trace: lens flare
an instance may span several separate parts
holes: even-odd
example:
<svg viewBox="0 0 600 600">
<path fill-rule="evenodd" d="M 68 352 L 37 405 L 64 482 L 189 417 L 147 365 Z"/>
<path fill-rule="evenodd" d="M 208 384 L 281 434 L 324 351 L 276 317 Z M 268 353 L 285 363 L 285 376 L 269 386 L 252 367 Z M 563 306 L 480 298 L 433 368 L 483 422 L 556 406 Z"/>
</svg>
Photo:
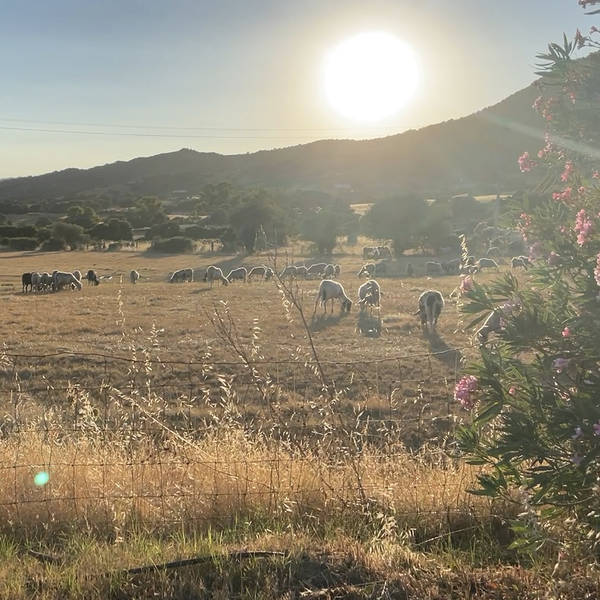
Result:
<svg viewBox="0 0 600 600">
<path fill-rule="evenodd" d="M 34 484 L 39 487 L 41 487 L 45 485 L 49 482 L 49 477 L 50 479 L 49 473 L 45 471 L 39 471 L 34 477 Z"/>
</svg>

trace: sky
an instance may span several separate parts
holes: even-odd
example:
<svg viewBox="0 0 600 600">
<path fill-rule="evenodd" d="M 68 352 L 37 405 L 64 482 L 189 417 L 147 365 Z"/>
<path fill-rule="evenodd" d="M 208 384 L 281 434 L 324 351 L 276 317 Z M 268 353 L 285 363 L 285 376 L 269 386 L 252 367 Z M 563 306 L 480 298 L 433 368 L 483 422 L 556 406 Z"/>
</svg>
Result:
<svg viewBox="0 0 600 600">
<path fill-rule="evenodd" d="M 82 168 L 187 148 L 205 152 L 232 154 L 289 146 L 325 138 L 362 139 L 380 137 L 463 116 L 493 104 L 534 81 L 535 57 L 551 41 L 560 41 L 565 31 L 571 38 L 578 26 L 585 32 L 593 24 L 573 0 L 311 0 L 101 0 L 2 0 L 0 26 L 0 178 L 37 174 L 72 167 Z M 359 33 L 383 30 L 412 46 L 420 73 L 420 82 L 410 101 L 395 114 L 375 123 L 362 123 L 339 114 L 326 99 L 323 78 L 324 59 L 337 44 Z"/>
</svg>

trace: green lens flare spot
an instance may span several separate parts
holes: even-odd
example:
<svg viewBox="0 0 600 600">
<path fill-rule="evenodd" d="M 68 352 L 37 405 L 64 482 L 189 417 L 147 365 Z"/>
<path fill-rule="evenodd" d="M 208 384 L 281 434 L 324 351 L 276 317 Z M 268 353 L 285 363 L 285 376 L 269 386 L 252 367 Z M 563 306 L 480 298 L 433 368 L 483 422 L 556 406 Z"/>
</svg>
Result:
<svg viewBox="0 0 600 600">
<path fill-rule="evenodd" d="M 49 480 L 49 473 L 45 471 L 42 471 L 37 473 L 34 477 L 34 484 L 37 486 L 43 486 L 47 484 Z"/>
</svg>

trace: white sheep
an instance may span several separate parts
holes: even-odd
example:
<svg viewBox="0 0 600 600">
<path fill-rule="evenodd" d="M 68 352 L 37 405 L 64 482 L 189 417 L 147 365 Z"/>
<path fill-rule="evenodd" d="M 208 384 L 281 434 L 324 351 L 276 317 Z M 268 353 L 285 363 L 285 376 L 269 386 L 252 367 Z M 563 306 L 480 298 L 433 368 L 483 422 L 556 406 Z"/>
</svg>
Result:
<svg viewBox="0 0 600 600">
<path fill-rule="evenodd" d="M 191 283 L 193 280 L 193 269 L 189 268 L 184 268 L 186 269 L 181 269 L 174 272 L 171 276 L 169 280 L 170 283 L 190 281 Z"/>
<path fill-rule="evenodd" d="M 365 274 L 370 278 L 371 278 L 375 275 L 376 271 L 376 265 L 373 263 L 368 263 L 362 266 L 362 267 L 357 274 L 359 278 L 364 274 Z"/>
<path fill-rule="evenodd" d="M 442 294 L 436 290 L 428 290 L 421 294 L 418 301 L 418 309 L 415 314 L 420 316 L 421 324 L 424 329 L 426 326 L 429 332 L 433 331 L 444 306 L 444 300 Z"/>
<path fill-rule="evenodd" d="M 227 277 L 229 284 L 235 280 L 240 280 L 245 283 L 247 280 L 247 269 L 244 267 L 240 267 L 230 271 Z"/>
<path fill-rule="evenodd" d="M 367 306 L 376 307 L 380 306 L 381 289 L 379 283 L 375 280 L 371 279 L 361 285 L 358 290 L 358 297 L 361 310 Z"/>
<path fill-rule="evenodd" d="M 329 279 L 335 276 L 335 266 L 332 264 L 327 264 L 324 270 L 323 275 L 326 279 Z"/>
<path fill-rule="evenodd" d="M 214 281 L 219 280 L 221 281 L 223 285 L 228 285 L 228 280 L 224 276 L 222 271 L 220 268 L 213 265 L 210 265 L 206 270 L 203 280 L 210 283 L 211 288 L 213 287 Z"/>
<path fill-rule="evenodd" d="M 327 263 L 316 263 L 307 268 L 307 276 L 311 277 L 316 276 L 322 277 L 324 274 L 327 267 Z"/>
<path fill-rule="evenodd" d="M 315 313 L 320 302 L 326 313 L 326 306 L 328 301 L 331 300 L 331 311 L 333 314 L 333 302 L 335 299 L 339 299 L 341 303 L 341 312 L 350 312 L 352 304 L 352 301 L 347 296 L 342 285 L 338 282 L 331 280 L 322 280 L 320 284 L 315 304 Z"/>
<path fill-rule="evenodd" d="M 274 276 L 274 273 L 272 269 L 263 265 L 264 266 L 253 267 L 250 271 L 248 275 L 248 281 L 252 280 L 255 277 L 262 277 L 266 282 Z"/>
</svg>

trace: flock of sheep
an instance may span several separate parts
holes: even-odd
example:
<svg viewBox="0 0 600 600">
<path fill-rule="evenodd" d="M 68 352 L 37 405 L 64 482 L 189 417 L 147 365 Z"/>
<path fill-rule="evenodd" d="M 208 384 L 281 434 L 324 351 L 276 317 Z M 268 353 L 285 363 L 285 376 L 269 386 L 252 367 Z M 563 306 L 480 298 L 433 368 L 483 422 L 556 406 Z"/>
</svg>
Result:
<svg viewBox="0 0 600 600">
<path fill-rule="evenodd" d="M 314 315 L 320 303 L 325 313 L 330 301 L 332 313 L 335 299 L 340 302 L 342 312 L 349 312 L 353 304 L 341 284 L 335 280 L 341 273 L 340 265 L 322 262 L 309 265 L 287 265 L 278 276 L 280 280 L 321 278 L 315 304 Z M 23 292 L 55 292 L 65 288 L 81 290 L 83 278 L 87 280 L 88 284 L 99 285 L 101 279 L 112 279 L 110 275 L 99 277 L 91 268 L 84 277 L 78 269 L 72 272 L 61 271 L 22 273 Z M 247 282 L 257 279 L 267 281 L 276 276 L 273 269 L 263 265 L 250 268 L 240 267 L 232 269 L 227 276 L 216 265 L 210 265 L 204 272 L 202 280 L 213 285 L 216 280 L 227 286 L 236 281 Z M 367 307 L 380 308 L 381 286 L 373 277 L 387 273 L 386 259 L 382 262 L 364 264 L 356 275 L 360 278 L 365 274 L 369 279 L 358 288 L 358 304 L 361 310 Z M 425 264 L 425 271 L 428 276 L 448 274 L 472 274 L 486 268 L 499 268 L 494 258 L 485 257 L 478 260 L 470 256 L 463 261 L 457 258 L 444 263 L 430 261 Z M 444 307 L 444 298 L 438 290 L 427 290 L 419 296 L 417 313 L 423 327 L 432 332 Z M 498 330 L 500 321 L 499 313 L 493 312 L 477 333 L 480 342 L 485 343 L 490 332 Z M 194 268 L 184 268 L 168 274 L 169 283 L 194 281 Z M 391 258 L 389 247 L 363 247 L 363 258 Z M 527 256 L 519 256 L 511 258 L 511 267 L 527 269 L 531 264 Z M 130 282 L 135 285 L 141 276 L 138 271 L 132 270 L 129 275 Z M 407 265 L 407 276 L 414 276 L 412 265 Z"/>
</svg>

